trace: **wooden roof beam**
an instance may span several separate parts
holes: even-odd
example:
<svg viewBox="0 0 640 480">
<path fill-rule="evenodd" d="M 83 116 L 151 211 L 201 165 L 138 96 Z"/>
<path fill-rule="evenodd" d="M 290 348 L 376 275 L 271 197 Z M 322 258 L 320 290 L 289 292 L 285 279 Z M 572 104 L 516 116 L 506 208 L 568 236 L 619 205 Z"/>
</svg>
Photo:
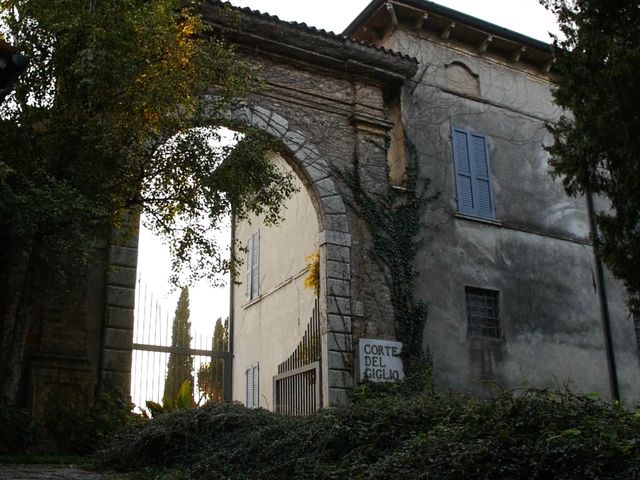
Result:
<svg viewBox="0 0 640 480">
<path fill-rule="evenodd" d="M 452 31 L 455 27 L 456 26 L 456 22 L 450 22 L 450 24 L 441 32 L 440 37 L 443 40 L 448 40 L 450 36 Z"/>
<path fill-rule="evenodd" d="M 521 46 L 513 52 L 509 58 L 511 62 L 515 63 L 519 62 L 522 54 L 526 51 L 526 47 L 525 46 Z"/>
<path fill-rule="evenodd" d="M 493 40 L 493 35 L 487 35 L 482 42 L 478 48 L 478 52 L 481 53 L 485 53 L 487 50 L 489 45 Z"/>
<path fill-rule="evenodd" d="M 424 15 L 419 16 L 414 26 L 414 30 L 418 31 L 421 30 L 424 24 L 428 19 L 430 14 L 426 13 L 422 14 Z"/>
<path fill-rule="evenodd" d="M 556 59 L 555 58 L 551 58 L 548 62 L 546 62 L 542 68 L 542 71 L 545 73 L 549 73 L 553 65 L 556 61 Z"/>
<path fill-rule="evenodd" d="M 389 13 L 394 30 L 397 26 L 398 28 L 399 24 L 396 12 L 394 6 L 394 4 L 390 2 L 387 2 L 386 5 L 387 12 Z"/>
</svg>

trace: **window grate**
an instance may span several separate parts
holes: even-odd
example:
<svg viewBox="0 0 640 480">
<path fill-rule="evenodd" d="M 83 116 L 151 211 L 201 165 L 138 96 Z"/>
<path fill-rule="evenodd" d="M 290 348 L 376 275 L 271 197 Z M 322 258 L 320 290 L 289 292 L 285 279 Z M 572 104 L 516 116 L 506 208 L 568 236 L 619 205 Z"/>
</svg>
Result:
<svg viewBox="0 0 640 480">
<path fill-rule="evenodd" d="M 636 340 L 639 351 L 640 349 L 640 312 L 634 310 L 633 315 L 634 323 Z"/>
<path fill-rule="evenodd" d="M 472 287 L 465 287 L 466 304 L 468 335 L 486 337 L 497 338 L 501 338 L 501 333 L 499 313 L 499 292 L 497 291 Z"/>
</svg>

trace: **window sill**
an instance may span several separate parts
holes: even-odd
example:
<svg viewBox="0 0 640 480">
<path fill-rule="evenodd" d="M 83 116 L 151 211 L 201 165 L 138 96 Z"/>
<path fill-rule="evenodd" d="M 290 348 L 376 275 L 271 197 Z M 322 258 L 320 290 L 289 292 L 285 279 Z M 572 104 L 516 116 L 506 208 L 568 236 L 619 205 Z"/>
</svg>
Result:
<svg viewBox="0 0 640 480">
<path fill-rule="evenodd" d="M 255 304 L 260 302 L 262 298 L 262 295 L 258 295 L 257 297 L 249 301 L 241 306 L 241 308 L 245 309 L 250 307 Z"/>
<path fill-rule="evenodd" d="M 265 293 L 261 293 L 255 298 L 242 305 L 241 308 L 246 309 L 261 301 L 263 299 L 271 295 L 282 288 L 292 283 L 299 278 L 304 275 L 308 273 L 308 267 L 302 268 L 302 270 L 286 279 L 275 287 Z"/>
<path fill-rule="evenodd" d="M 488 224 L 500 227 L 504 226 L 502 222 L 498 220 L 481 217 L 478 217 L 466 214 L 455 212 L 454 217 L 460 219 L 467 220 L 479 223 Z"/>
</svg>

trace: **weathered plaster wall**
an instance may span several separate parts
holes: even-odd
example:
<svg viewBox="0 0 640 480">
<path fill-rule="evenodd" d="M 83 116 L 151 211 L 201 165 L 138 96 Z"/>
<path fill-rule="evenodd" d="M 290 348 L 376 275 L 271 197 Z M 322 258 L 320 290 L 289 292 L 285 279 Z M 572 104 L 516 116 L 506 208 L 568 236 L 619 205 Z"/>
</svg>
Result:
<svg viewBox="0 0 640 480">
<path fill-rule="evenodd" d="M 312 312 L 315 297 L 312 291 L 304 288 L 304 280 L 307 274 L 306 256 L 319 248 L 319 232 L 316 212 L 305 186 L 280 156 L 274 158 L 281 169 L 292 174 L 298 191 L 285 202 L 282 221 L 275 226 L 266 226 L 260 217 L 251 216 L 248 220 L 236 223 L 236 240 L 246 247 L 248 238 L 258 230 L 260 237 L 259 279 L 260 283 L 259 296 L 251 301 L 246 294 L 246 259 L 239 271 L 240 285 L 234 285 L 234 358 L 233 399 L 244 403 L 246 394 L 245 370 L 255 364 L 259 364 L 259 405 L 264 408 L 274 409 L 273 386 L 273 376 L 277 374 L 277 366 L 289 357 L 301 340 Z M 241 259 L 247 256 L 238 249 L 237 254 Z"/>
<path fill-rule="evenodd" d="M 427 194 L 439 193 L 438 198 L 429 202 L 422 218 L 423 247 L 416 261 L 419 274 L 417 294 L 431 305 L 425 335 L 425 347 L 433 354 L 435 379 L 444 387 L 490 395 L 493 381 L 511 387 L 526 385 L 553 387 L 567 385 L 581 392 L 596 392 L 607 398 L 611 393 L 600 302 L 586 199 L 567 197 L 559 179 L 551 178 L 544 145 L 551 141 L 543 123 L 557 117 L 548 82 L 540 73 L 523 65 L 496 61 L 454 45 L 397 29 L 385 45 L 418 58 L 420 66 L 417 76 L 405 88 L 403 101 L 405 130 L 417 149 L 419 178 L 432 180 Z M 458 216 L 450 132 L 453 125 L 487 136 L 496 221 L 492 222 Z M 637 346 L 633 344 L 633 325 L 624 303 L 624 290 L 610 277 L 606 283 L 614 329 L 615 350 L 622 398 L 628 405 L 640 400 L 640 375 Z M 465 285 L 500 291 L 501 339 L 468 336 L 465 303 Z M 453 76 L 446 73 L 451 64 L 461 68 Z"/>
</svg>

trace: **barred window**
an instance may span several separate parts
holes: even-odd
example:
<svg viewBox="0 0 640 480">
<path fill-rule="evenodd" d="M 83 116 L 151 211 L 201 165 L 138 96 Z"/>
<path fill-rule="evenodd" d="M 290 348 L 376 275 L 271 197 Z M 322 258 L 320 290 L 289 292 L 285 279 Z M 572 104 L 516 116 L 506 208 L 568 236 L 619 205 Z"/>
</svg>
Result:
<svg viewBox="0 0 640 480">
<path fill-rule="evenodd" d="M 640 312 L 634 310 L 633 315 L 635 330 L 635 334 L 638 347 L 639 351 L 640 349 Z"/>
<path fill-rule="evenodd" d="M 501 338 L 501 328 L 499 314 L 499 293 L 498 291 L 466 286 L 465 289 L 468 335 L 475 336 Z"/>
</svg>

